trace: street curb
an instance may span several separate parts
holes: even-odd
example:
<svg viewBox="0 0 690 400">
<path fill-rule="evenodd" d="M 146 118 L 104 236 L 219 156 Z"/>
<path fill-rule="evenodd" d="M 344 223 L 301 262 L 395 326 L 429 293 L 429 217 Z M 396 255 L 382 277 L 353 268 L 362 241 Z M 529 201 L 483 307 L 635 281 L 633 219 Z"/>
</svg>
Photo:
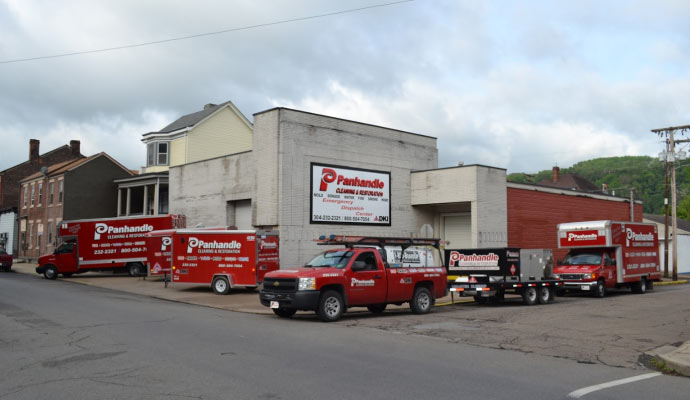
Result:
<svg viewBox="0 0 690 400">
<path fill-rule="evenodd" d="M 664 286 L 673 285 L 686 284 L 689 282 L 686 280 L 678 280 L 676 281 L 670 281 L 654 282 L 654 286 Z"/>
</svg>

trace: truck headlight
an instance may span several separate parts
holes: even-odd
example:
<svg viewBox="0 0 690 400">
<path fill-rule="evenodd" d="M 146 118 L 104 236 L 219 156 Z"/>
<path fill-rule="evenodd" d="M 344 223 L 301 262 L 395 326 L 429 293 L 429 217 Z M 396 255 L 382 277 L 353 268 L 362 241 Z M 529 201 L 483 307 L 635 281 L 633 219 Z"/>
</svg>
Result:
<svg viewBox="0 0 690 400">
<path fill-rule="evenodd" d="M 583 279 L 588 280 L 589 280 L 593 279 L 595 275 L 590 273 L 587 273 L 583 274 Z"/>
<path fill-rule="evenodd" d="M 553 274 L 553 278 L 556 279 L 561 279 L 560 274 Z"/>
<path fill-rule="evenodd" d="M 316 290 L 316 279 L 312 277 L 313 278 L 299 278 L 298 289 L 299 290 Z"/>
</svg>

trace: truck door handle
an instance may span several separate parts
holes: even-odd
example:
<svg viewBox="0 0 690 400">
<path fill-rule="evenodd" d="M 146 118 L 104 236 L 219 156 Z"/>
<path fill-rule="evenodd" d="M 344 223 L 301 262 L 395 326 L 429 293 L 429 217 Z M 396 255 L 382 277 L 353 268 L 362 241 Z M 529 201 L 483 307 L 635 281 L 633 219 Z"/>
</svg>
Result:
<svg viewBox="0 0 690 400">
<path fill-rule="evenodd" d="M 375 275 L 374 278 L 377 279 L 382 279 L 382 276 L 378 275 Z"/>
</svg>

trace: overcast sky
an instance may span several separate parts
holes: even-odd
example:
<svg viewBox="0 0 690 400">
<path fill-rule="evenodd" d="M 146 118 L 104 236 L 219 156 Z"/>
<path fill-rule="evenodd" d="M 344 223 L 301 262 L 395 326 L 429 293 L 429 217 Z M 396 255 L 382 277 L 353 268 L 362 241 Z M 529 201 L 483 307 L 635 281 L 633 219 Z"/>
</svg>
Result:
<svg viewBox="0 0 690 400">
<path fill-rule="evenodd" d="M 182 115 L 201 110 L 204 104 L 231 100 L 252 121 L 254 112 L 284 106 L 438 137 L 439 167 L 456 165 L 458 161 L 508 168 L 508 172 L 534 172 L 597 157 L 658 154 L 664 145 L 649 129 L 690 124 L 690 5 L 687 0 L 621 1 L 494 1 L 419 0 L 330 16 L 120 50 L 22 62 L 5 61 L 116 47 L 303 18 L 386 3 L 395 0 L 251 0 L 235 1 L 187 0 L 92 0 L 76 1 L 0 0 L 0 170 L 27 160 L 29 138 L 40 139 L 42 153 L 78 139 L 86 156 L 104 151 L 134 170 L 145 164 L 145 148 L 140 140 L 143 133 L 158 130 Z"/>
</svg>

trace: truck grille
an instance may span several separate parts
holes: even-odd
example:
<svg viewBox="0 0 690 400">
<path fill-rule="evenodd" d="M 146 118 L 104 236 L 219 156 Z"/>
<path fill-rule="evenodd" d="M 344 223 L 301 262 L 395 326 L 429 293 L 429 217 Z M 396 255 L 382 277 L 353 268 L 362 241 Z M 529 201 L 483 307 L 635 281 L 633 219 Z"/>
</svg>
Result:
<svg viewBox="0 0 690 400">
<path fill-rule="evenodd" d="M 266 292 L 278 292 L 282 293 L 291 292 L 297 292 L 297 279 L 281 278 L 265 278 L 263 282 L 263 290 Z"/>
<path fill-rule="evenodd" d="M 562 280 L 583 280 L 583 274 L 561 274 L 560 276 Z"/>
</svg>

